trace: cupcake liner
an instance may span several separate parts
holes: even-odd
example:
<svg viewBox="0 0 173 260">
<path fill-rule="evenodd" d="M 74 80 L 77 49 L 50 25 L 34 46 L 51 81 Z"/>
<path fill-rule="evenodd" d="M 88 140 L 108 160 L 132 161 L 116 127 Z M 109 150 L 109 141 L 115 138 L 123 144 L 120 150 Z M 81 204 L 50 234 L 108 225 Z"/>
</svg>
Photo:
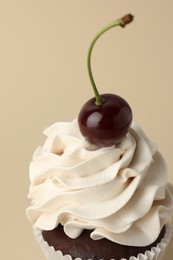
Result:
<svg viewBox="0 0 173 260">
<path fill-rule="evenodd" d="M 160 243 L 158 243 L 156 247 L 152 247 L 150 251 L 146 251 L 145 254 L 138 254 L 138 256 L 137 257 L 131 256 L 129 259 L 123 258 L 119 260 L 161 260 L 165 252 L 165 250 L 172 236 L 173 231 L 173 227 L 169 224 L 166 224 L 166 230 L 165 235 L 162 239 Z M 49 246 L 47 242 L 43 239 L 42 232 L 42 230 L 38 228 L 34 227 L 33 230 L 34 235 L 41 248 L 47 259 L 48 260 L 83 260 L 79 257 L 78 257 L 74 259 L 70 256 L 72 255 L 63 255 L 61 251 L 55 251 L 55 249 L 51 246 Z M 89 259 L 87 260 L 91 260 L 93 259 Z M 102 260 L 104 259 L 99 259 Z M 115 259 L 110 259 L 113 260 Z"/>
</svg>

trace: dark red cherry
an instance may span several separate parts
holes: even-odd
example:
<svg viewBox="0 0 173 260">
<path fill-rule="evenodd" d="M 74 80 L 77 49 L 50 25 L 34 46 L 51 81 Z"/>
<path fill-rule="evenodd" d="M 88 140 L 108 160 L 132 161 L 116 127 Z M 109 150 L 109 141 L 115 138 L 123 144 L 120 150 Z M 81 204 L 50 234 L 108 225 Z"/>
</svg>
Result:
<svg viewBox="0 0 173 260">
<path fill-rule="evenodd" d="M 123 137 L 127 134 L 129 128 L 132 122 L 132 111 L 128 103 L 124 99 L 117 95 L 111 94 L 101 94 L 102 104 L 97 106 L 95 102 L 96 101 L 95 97 L 86 102 L 82 108 L 79 114 L 78 119 L 79 127 L 82 134 L 88 141 L 94 144 L 101 146 L 108 146 L 115 145 L 121 141 Z"/>
<path fill-rule="evenodd" d="M 106 94 L 100 95 L 97 89 L 93 76 L 91 68 L 91 54 L 94 46 L 96 42 L 102 34 L 111 28 L 117 26 L 125 27 L 128 24 L 133 21 L 133 15 L 129 14 L 111 23 L 107 26 L 102 29 L 93 39 L 90 45 L 88 52 L 87 62 L 88 72 L 91 83 L 95 96 L 95 97 L 86 102 L 79 113 L 78 120 L 80 130 L 83 136 L 90 142 L 100 146 L 108 146 L 115 145 L 120 142 L 127 133 L 132 121 L 132 112 L 130 107 L 124 99 L 119 96 L 112 94 Z"/>
</svg>

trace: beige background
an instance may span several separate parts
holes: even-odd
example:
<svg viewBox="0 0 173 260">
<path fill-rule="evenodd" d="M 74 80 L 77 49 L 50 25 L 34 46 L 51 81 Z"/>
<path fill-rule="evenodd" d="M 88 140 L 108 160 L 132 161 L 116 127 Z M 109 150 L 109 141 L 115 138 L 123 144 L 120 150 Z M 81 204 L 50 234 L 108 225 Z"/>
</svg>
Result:
<svg viewBox="0 0 173 260">
<path fill-rule="evenodd" d="M 29 260 L 33 259 L 40 260 L 44 258 L 31 233 L 31 225 L 26 218 L 25 209 L 29 203 L 26 197 L 29 185 L 28 174 L 28 167 L 33 151 L 45 139 L 41 133 L 44 128 L 57 121 L 65 120 L 71 120 L 76 117 L 83 103 L 93 96 L 86 68 L 86 57 L 89 44 L 95 33 L 108 23 L 131 11 L 135 16 L 135 21 L 125 29 L 116 28 L 108 32 L 97 44 L 93 53 L 93 68 L 95 80 L 101 93 L 109 92 L 116 93 L 124 97 L 131 105 L 134 115 L 134 120 L 139 123 L 150 137 L 155 141 L 167 160 L 169 171 L 169 180 L 173 182 L 173 145 L 172 141 L 173 123 L 172 117 L 173 107 L 172 97 L 173 91 L 173 21 L 172 16 L 173 4 L 172 0 L 158 1 L 154 0 L 38 0 L 0 0 L 0 85 L 1 89 L 0 102 L 1 137 L 0 148 L 1 157 L 0 198 L 1 211 L 0 216 L 1 223 L 0 236 L 1 244 L 0 259 L 7 260 Z M 171 260 L 173 252 L 170 245 L 164 260 Z"/>
</svg>

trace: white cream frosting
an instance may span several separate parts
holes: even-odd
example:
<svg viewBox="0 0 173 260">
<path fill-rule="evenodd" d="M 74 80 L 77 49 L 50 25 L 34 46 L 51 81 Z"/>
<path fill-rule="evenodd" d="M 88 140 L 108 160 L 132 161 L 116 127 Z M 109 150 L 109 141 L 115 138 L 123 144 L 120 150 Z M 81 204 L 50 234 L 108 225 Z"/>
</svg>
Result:
<svg viewBox="0 0 173 260">
<path fill-rule="evenodd" d="M 104 237 L 119 244 L 137 246 L 145 246 L 151 244 L 158 236 L 162 228 L 169 219 L 173 206 L 173 186 L 167 182 L 167 171 L 164 159 L 158 151 L 154 143 L 150 141 L 138 125 L 133 124 L 126 136 L 118 146 L 106 147 L 100 148 L 87 142 L 80 133 L 78 126 L 77 119 L 69 123 L 56 123 L 44 131 L 47 138 L 43 146 L 38 148 L 34 154 L 33 159 L 30 165 L 30 179 L 31 183 L 28 197 L 32 200 L 32 204 L 27 208 L 27 215 L 34 225 L 44 230 L 52 230 L 60 223 L 64 226 L 64 230 L 67 235 L 72 238 L 78 237 L 84 229 L 92 230 L 91 239 L 100 239 Z"/>
</svg>

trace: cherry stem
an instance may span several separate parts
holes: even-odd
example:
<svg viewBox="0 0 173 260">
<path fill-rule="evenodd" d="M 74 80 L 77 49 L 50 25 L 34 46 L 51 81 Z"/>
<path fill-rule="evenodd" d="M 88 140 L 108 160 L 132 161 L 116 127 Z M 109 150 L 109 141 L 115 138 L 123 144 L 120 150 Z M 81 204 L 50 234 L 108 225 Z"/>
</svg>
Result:
<svg viewBox="0 0 173 260">
<path fill-rule="evenodd" d="M 87 63 L 88 72 L 91 83 L 96 99 L 96 105 L 102 105 L 103 103 L 103 101 L 97 89 L 93 76 L 91 68 L 91 56 L 93 48 L 96 42 L 101 35 L 110 29 L 116 26 L 119 26 L 124 27 L 129 23 L 133 21 L 133 15 L 129 14 L 117 20 L 112 22 L 105 27 L 99 32 L 96 34 L 91 43 L 88 50 Z"/>
</svg>

